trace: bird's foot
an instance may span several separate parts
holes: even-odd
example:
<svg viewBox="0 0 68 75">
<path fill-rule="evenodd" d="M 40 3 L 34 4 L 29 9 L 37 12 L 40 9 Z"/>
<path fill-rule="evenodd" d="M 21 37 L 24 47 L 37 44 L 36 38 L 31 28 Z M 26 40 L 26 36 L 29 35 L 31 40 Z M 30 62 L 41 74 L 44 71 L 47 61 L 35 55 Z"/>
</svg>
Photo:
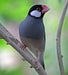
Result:
<svg viewBox="0 0 68 75">
<path fill-rule="evenodd" d="M 35 63 L 39 62 L 40 58 L 38 57 L 34 60 L 34 64 Z M 34 67 L 37 69 L 39 69 L 39 66 Z M 32 64 L 30 67 L 31 68 L 33 68 Z"/>
<path fill-rule="evenodd" d="M 34 67 L 38 70 L 39 68 L 39 66 Z M 31 64 L 30 68 L 34 68 Z"/>
<path fill-rule="evenodd" d="M 25 44 L 21 44 L 20 48 L 24 50 L 26 47 L 26 45 Z"/>
<path fill-rule="evenodd" d="M 40 58 L 38 57 L 37 57 L 34 62 L 36 63 L 39 62 Z"/>
<path fill-rule="evenodd" d="M 34 63 L 35 63 L 39 62 L 40 58 L 40 53 L 39 51 L 38 56 L 34 61 Z M 37 69 L 39 69 L 39 66 L 34 67 Z M 33 66 L 30 66 L 30 68 L 33 68 Z"/>
</svg>

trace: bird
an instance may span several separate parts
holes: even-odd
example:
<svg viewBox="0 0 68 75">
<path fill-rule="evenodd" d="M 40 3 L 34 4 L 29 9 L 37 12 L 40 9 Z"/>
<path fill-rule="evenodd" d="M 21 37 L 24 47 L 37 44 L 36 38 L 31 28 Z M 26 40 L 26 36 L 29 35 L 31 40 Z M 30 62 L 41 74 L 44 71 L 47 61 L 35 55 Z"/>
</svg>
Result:
<svg viewBox="0 0 68 75">
<path fill-rule="evenodd" d="M 46 40 L 45 29 L 43 21 L 43 17 L 45 13 L 49 11 L 50 8 L 49 7 L 45 5 L 37 4 L 38 5 L 33 5 L 29 10 L 27 15 L 25 19 L 20 23 L 19 30 L 20 40 L 21 38 L 22 43 L 23 43 L 25 44 L 20 47 L 24 49 L 27 47 L 34 53 L 36 57 L 35 62 L 35 63 L 40 62 L 40 63 L 45 70 L 44 61 L 44 56 L 45 48 Z"/>
</svg>

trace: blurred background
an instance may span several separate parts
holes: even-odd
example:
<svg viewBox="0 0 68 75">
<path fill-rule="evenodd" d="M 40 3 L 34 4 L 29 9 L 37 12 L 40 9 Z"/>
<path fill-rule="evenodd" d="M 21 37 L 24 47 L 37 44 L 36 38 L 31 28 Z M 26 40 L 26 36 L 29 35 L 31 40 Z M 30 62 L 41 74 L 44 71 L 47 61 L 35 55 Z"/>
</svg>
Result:
<svg viewBox="0 0 68 75">
<path fill-rule="evenodd" d="M 43 4 L 49 6 L 50 10 L 48 13 L 46 13 L 43 19 L 45 25 L 46 35 L 46 43 L 45 58 L 44 56 L 45 61 L 46 71 L 48 75 L 60 75 L 59 67 L 58 62 L 57 56 L 56 45 L 56 37 L 58 25 L 60 16 L 65 3 L 65 0 L 0 0 L 0 23 L 4 25 L 4 27 L 6 27 L 9 32 L 12 32 L 10 33 L 14 35 L 13 36 L 19 40 L 20 40 L 19 38 L 19 34 L 18 32 L 19 28 L 19 24 L 24 20 L 27 15 L 28 12 L 31 6 L 33 6 L 35 4 Z M 0 39 L 0 75 L 38 75 L 35 70 L 30 68 L 30 64 L 26 61 L 23 61 L 22 58 L 19 53 L 15 50 L 9 45 L 7 45 L 5 41 L 2 39 Z M 65 71 L 65 74 L 68 75 L 68 49 L 67 51 L 68 47 L 68 11 L 67 9 L 67 13 L 66 13 L 63 25 L 61 40 L 61 45 L 62 49 L 61 47 L 63 58 L 64 67 Z"/>
</svg>

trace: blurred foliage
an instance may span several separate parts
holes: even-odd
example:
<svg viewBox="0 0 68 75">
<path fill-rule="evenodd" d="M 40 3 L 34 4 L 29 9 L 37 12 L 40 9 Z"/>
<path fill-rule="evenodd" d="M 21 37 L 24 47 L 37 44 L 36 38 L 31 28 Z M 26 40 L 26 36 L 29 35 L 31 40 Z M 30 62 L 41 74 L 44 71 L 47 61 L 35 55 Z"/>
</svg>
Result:
<svg viewBox="0 0 68 75">
<path fill-rule="evenodd" d="M 0 39 L 0 47 L 2 47 L 6 46 L 6 42 L 2 39 Z"/>
<path fill-rule="evenodd" d="M 22 75 L 20 71 L 19 73 L 19 69 L 14 70 L 9 72 L 6 71 L 8 70 L 3 70 L 1 71 L 0 69 L 0 75 Z"/>
<path fill-rule="evenodd" d="M 9 69 L 7 72 L 7 69 L 0 70 L 0 75 L 23 75 L 21 74 L 26 75 L 26 73 L 22 70 L 21 72 L 21 67 L 17 67 L 16 69 L 13 69 L 9 71 Z"/>
<path fill-rule="evenodd" d="M 15 25 L 14 22 L 20 23 L 27 15 L 28 12 L 31 6 L 35 4 L 44 4 L 50 7 L 51 10 L 47 13 L 45 15 L 43 20 L 44 20 L 45 27 L 46 31 L 46 49 L 45 58 L 46 70 L 48 74 L 49 75 L 60 75 L 58 63 L 57 57 L 56 46 L 56 37 L 57 29 L 61 13 L 64 6 L 65 0 L 42 0 L 44 1 L 40 0 L 0 0 L 0 23 L 4 24 L 2 25 L 7 25 L 8 23 L 10 24 L 7 26 L 9 29 L 9 25 L 11 25 L 10 23 L 12 23 L 12 26 L 14 27 L 13 25 Z M 64 56 L 63 59 L 65 71 L 66 75 L 68 75 L 68 56 L 67 58 L 68 52 L 68 32 L 67 34 L 68 30 L 68 12 L 67 12 L 64 20 L 61 39 L 62 40 L 61 43 L 62 55 Z M 22 69 L 21 66 L 17 68 L 10 71 L 7 70 L 7 67 L 5 70 L 0 68 L 0 75 L 27 75 L 26 73 L 28 73 L 28 75 L 34 75 L 36 74 L 33 71 L 35 70 L 31 71 L 32 73 L 29 72 L 29 69 L 25 69 L 27 70 L 26 72 L 23 66 L 22 74 L 20 70 Z M 8 46 L 6 46 L 6 42 L 5 41 L 0 39 L 0 51 L 1 51 L 6 48 L 8 49 L 9 50 L 8 48 L 12 48 Z M 15 33 L 18 34 L 16 31 L 16 30 L 15 28 Z M 11 31 L 13 30 L 10 27 Z M 27 67 L 26 64 L 25 66 Z"/>
<path fill-rule="evenodd" d="M 34 1 L 31 0 L 0 0 L 0 21 L 2 21 L 3 20 L 4 21 L 4 18 L 6 20 L 20 21 L 20 20 L 24 19 L 28 12 L 28 11 L 32 4 L 33 4 Z M 54 6 L 55 9 L 56 9 L 56 11 L 58 10 L 59 12 L 61 8 L 63 5 L 64 4 L 64 1 L 62 3 L 59 3 L 59 1 L 61 1 L 61 0 L 58 1 L 58 0 L 54 0 L 54 1 L 49 0 L 47 1 L 47 0 L 45 0 L 46 1 L 45 3 L 47 3 L 49 6 Z M 41 0 L 40 1 L 36 0 L 36 3 L 34 4 L 41 3 Z M 55 6 L 55 3 L 56 3 L 56 6 Z M 44 0 L 42 2 L 43 2 Z M 59 7 L 60 7 L 60 8 Z M 58 9 L 59 8 L 59 9 Z"/>
<path fill-rule="evenodd" d="M 7 20 L 14 20 L 12 21 L 17 20 L 15 21 L 23 19 L 26 15 L 28 10 L 29 10 L 30 5 L 32 4 L 31 1 L 32 0 L 0 0 L 0 17 L 1 15 L 3 19 L 4 18 Z"/>
</svg>

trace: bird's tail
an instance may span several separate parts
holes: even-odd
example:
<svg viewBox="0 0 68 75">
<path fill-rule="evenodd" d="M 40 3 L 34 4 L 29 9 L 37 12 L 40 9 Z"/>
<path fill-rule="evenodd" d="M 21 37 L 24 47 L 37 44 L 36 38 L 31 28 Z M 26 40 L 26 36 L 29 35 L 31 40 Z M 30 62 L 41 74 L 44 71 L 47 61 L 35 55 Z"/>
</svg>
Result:
<svg viewBox="0 0 68 75">
<path fill-rule="evenodd" d="M 45 70 L 44 59 L 44 53 L 41 53 L 40 56 L 40 63 L 43 67 Z"/>
</svg>

